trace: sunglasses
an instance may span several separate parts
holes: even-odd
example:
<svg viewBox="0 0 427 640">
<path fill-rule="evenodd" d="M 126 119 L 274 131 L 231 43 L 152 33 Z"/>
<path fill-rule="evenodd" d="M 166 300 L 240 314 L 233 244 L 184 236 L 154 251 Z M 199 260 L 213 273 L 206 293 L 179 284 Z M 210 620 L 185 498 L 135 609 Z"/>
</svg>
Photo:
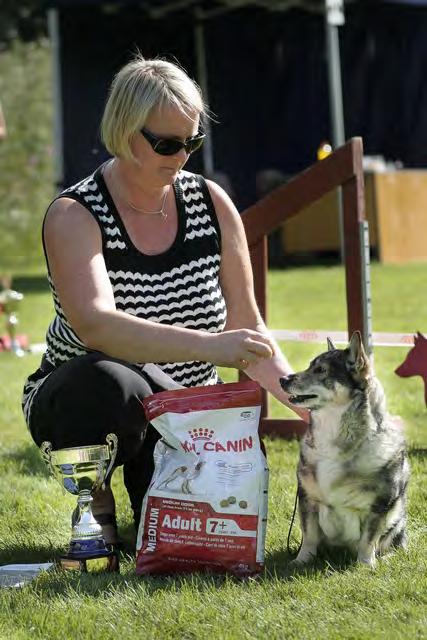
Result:
<svg viewBox="0 0 427 640">
<path fill-rule="evenodd" d="M 198 134 L 183 141 L 178 140 L 171 138 L 161 138 L 154 135 L 144 128 L 142 128 L 141 132 L 144 137 L 149 143 L 154 151 L 159 154 L 165 156 L 173 155 L 184 149 L 188 155 L 200 148 L 206 135 L 204 134 Z"/>
</svg>

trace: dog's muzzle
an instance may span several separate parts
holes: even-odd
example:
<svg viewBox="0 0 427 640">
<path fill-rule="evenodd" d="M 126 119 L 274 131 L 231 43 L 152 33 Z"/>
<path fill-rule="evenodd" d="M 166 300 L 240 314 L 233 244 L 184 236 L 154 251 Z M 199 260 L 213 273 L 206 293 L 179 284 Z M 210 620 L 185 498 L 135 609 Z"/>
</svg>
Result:
<svg viewBox="0 0 427 640">
<path fill-rule="evenodd" d="M 290 394 L 289 397 L 289 401 L 293 404 L 301 404 L 308 400 L 316 398 L 317 396 L 313 394 L 293 394 L 290 390 L 291 385 L 292 387 L 292 382 L 295 380 L 296 376 L 295 374 L 291 374 L 286 377 L 282 377 L 279 379 L 281 387 L 285 392 Z"/>
<path fill-rule="evenodd" d="M 281 386 L 284 391 L 288 393 L 288 388 L 291 383 L 295 377 L 295 374 L 291 374 L 285 377 L 281 377 L 279 380 Z"/>
</svg>

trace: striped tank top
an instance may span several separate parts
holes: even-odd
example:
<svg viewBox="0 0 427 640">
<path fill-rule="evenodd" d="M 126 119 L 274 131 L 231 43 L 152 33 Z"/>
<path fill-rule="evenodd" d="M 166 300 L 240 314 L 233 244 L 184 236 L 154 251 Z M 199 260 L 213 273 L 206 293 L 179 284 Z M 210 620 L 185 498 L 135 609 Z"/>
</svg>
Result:
<svg viewBox="0 0 427 640">
<path fill-rule="evenodd" d="M 201 176 L 184 171 L 180 172 L 173 186 L 178 211 L 178 228 L 176 237 L 170 248 L 158 255 L 144 255 L 134 246 L 118 213 L 103 178 L 104 164 L 90 176 L 62 192 L 58 197 L 64 196 L 78 201 L 94 216 L 101 230 L 103 253 L 117 309 L 148 321 L 211 332 L 219 332 L 224 329 L 226 320 L 226 307 L 219 280 L 221 256 L 221 238 L 219 225 L 207 185 Z M 28 378 L 25 384 L 22 403 L 25 417 L 28 423 L 33 402 L 41 386 L 53 370 L 70 359 L 90 352 L 75 332 L 66 317 L 55 289 L 48 267 L 48 280 L 52 295 L 56 314 L 47 331 L 46 340 L 47 347 L 40 368 Z M 219 381 L 214 364 L 208 362 L 190 361 L 175 363 L 157 363 L 160 369 L 178 383 L 187 387 L 215 384 Z M 142 371 L 145 363 L 131 363 Z"/>
</svg>

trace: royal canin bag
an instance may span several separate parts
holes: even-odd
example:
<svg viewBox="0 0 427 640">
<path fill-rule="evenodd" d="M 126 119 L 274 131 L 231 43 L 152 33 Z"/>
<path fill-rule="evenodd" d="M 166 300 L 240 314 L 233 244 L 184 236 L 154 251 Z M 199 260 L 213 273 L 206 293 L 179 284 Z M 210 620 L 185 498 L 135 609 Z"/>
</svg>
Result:
<svg viewBox="0 0 427 640">
<path fill-rule="evenodd" d="M 240 576 L 251 576 L 263 570 L 267 511 L 268 470 L 265 456 L 261 450 L 258 433 L 261 399 L 261 392 L 257 383 L 245 382 L 193 388 L 158 393 L 145 399 L 144 406 L 147 418 L 162 436 L 156 445 L 154 453 L 155 469 L 149 489 L 144 499 L 137 541 L 137 559 L 136 570 L 138 574 L 167 574 L 200 571 L 227 572 Z"/>
</svg>

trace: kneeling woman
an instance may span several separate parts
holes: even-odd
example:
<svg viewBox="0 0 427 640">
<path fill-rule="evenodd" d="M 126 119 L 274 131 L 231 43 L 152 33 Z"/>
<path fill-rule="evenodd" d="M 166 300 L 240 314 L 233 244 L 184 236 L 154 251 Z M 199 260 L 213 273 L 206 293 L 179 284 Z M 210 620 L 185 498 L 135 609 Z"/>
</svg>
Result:
<svg viewBox="0 0 427 640">
<path fill-rule="evenodd" d="M 43 225 L 43 242 L 56 314 L 47 331 L 47 349 L 39 369 L 29 377 L 24 387 L 23 408 L 34 442 L 51 441 L 54 449 L 103 443 L 108 432 L 116 433 L 119 440 L 117 463 L 124 466 L 124 480 L 138 526 L 142 501 L 153 471 L 152 453 L 157 436 L 146 420 L 140 400 L 164 387 L 144 372 L 145 363 L 156 363 L 172 385 L 196 386 L 215 384 L 218 380 L 216 366 L 244 368 L 248 374 L 287 405 L 287 396 L 279 386 L 279 378 L 291 372 L 289 365 L 268 334 L 255 302 L 249 254 L 241 218 L 227 194 L 216 184 L 184 170 L 187 158 L 203 144 L 204 103 L 198 87 L 177 65 L 163 60 L 145 60 L 139 55 L 114 77 L 102 122 L 102 137 L 112 157 L 93 173 L 60 194 L 48 208 Z M 93 511 L 109 544 L 117 543 L 114 499 L 110 488 L 94 495 Z"/>
</svg>

